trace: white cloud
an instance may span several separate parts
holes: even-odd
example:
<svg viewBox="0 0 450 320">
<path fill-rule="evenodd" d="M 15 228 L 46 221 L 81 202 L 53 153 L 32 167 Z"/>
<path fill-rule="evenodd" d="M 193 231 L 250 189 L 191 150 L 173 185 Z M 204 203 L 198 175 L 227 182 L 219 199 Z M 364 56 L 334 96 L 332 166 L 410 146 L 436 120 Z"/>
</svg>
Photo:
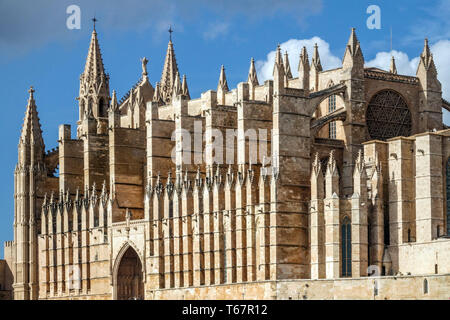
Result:
<svg viewBox="0 0 450 320">
<path fill-rule="evenodd" d="M 379 68 L 385 70 L 389 70 L 390 67 L 391 57 L 394 56 L 397 69 L 399 74 L 408 75 L 415 75 L 418 66 L 419 58 L 417 57 L 410 60 L 407 54 L 403 52 L 394 50 L 390 52 L 378 52 L 375 57 L 375 58 L 367 62 L 366 63 L 366 67 L 374 67 Z"/>
<path fill-rule="evenodd" d="M 319 47 L 319 53 L 324 70 L 335 68 L 341 66 L 341 58 L 333 55 L 327 42 L 318 37 L 314 37 L 310 39 L 291 39 L 281 44 L 282 53 L 288 52 L 291 69 L 294 77 L 298 76 L 298 70 L 299 54 L 303 46 L 306 46 L 309 58 L 311 60 L 314 44 L 317 43 Z M 394 50 L 390 52 L 378 52 L 373 59 L 366 62 L 366 67 L 376 67 L 385 70 L 389 70 L 390 66 L 391 56 L 393 55 L 396 61 L 396 66 L 399 74 L 415 76 L 419 60 L 419 56 L 411 58 L 404 52 Z M 441 40 L 430 47 L 438 72 L 438 78 L 442 85 L 443 98 L 450 100 L 450 69 L 450 40 Z M 257 60 L 256 65 L 259 79 L 262 81 L 273 78 L 272 74 L 276 50 L 269 52 L 265 60 Z M 444 114 L 444 119 L 446 123 L 450 124 L 450 113 L 445 111 Z"/>
<path fill-rule="evenodd" d="M 366 66 L 375 67 L 386 70 L 389 70 L 390 64 L 391 55 L 395 56 L 397 69 L 399 74 L 415 76 L 420 57 L 409 58 L 407 54 L 403 52 L 394 50 L 390 52 L 381 52 L 377 53 L 375 58 L 367 62 L 366 61 Z M 434 59 L 438 72 L 438 78 L 442 85 L 443 97 L 446 99 L 450 99 L 450 73 L 445 71 L 450 69 L 450 40 L 440 40 L 429 48 L 433 54 Z"/>
<path fill-rule="evenodd" d="M 341 64 L 341 59 L 331 53 L 329 44 L 325 41 L 318 37 L 314 37 L 310 39 L 292 39 L 280 44 L 281 49 L 284 57 L 284 53 L 287 51 L 289 56 L 289 60 L 292 73 L 295 78 L 298 74 L 299 55 L 302 47 L 306 46 L 310 62 L 311 61 L 314 44 L 317 43 L 318 45 L 321 62 L 324 69 L 330 69 L 339 67 Z M 256 61 L 256 67 L 258 72 L 258 76 L 261 81 L 273 78 L 272 74 L 276 50 L 269 52 L 265 60 L 260 60 Z"/>
<path fill-rule="evenodd" d="M 209 26 L 208 30 L 203 33 L 203 37 L 208 40 L 213 40 L 218 37 L 218 36 L 227 34 L 230 24 L 225 22 L 220 22 Z"/>
</svg>

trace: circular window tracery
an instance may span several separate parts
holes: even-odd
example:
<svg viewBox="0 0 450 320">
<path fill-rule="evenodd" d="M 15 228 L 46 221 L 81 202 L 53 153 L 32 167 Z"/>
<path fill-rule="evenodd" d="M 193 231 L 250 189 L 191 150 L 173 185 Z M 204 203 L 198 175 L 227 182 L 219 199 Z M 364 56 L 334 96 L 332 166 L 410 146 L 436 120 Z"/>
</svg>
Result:
<svg viewBox="0 0 450 320">
<path fill-rule="evenodd" d="M 366 114 L 366 122 L 369 134 L 371 139 L 384 140 L 399 136 L 411 136 L 411 113 L 404 99 L 396 92 L 392 90 L 384 90 L 373 96 L 368 106 Z"/>
</svg>

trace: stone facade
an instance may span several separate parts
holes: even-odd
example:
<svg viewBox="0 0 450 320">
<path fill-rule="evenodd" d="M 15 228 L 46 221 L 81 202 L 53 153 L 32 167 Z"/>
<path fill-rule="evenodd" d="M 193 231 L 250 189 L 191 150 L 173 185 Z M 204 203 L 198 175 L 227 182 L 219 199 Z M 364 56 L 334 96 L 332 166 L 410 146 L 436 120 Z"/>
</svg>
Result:
<svg viewBox="0 0 450 320">
<path fill-rule="evenodd" d="M 60 125 L 58 147 L 46 152 L 32 88 L 19 145 L 19 158 L 15 173 L 15 239 L 6 244 L 7 264 L 14 277 L 14 299 L 324 299 L 449 298 L 450 249 L 447 206 L 447 160 L 450 155 L 450 132 L 442 123 L 442 108 L 449 105 L 443 99 L 435 65 L 426 41 L 416 77 L 397 75 L 394 59 L 390 71 L 364 67 L 364 58 L 354 28 L 347 44 L 341 68 L 323 71 L 317 46 L 310 62 L 305 48 L 301 50 L 298 77 L 293 79 L 288 56 L 277 49 L 272 79 L 260 85 L 252 59 L 247 80 L 230 91 L 222 65 L 217 89 L 204 92 L 199 99 L 191 99 L 185 75 L 180 77 L 173 44 L 169 42 L 161 80 L 153 86 L 149 81 L 144 57 L 141 78 L 120 101 L 110 90 L 96 33 L 94 28 L 84 71 L 80 77 L 78 135 L 72 138 L 70 125 Z M 231 130 L 236 133 L 231 140 L 233 145 L 216 143 Z M 272 133 L 258 137 L 251 135 L 252 129 Z"/>
</svg>

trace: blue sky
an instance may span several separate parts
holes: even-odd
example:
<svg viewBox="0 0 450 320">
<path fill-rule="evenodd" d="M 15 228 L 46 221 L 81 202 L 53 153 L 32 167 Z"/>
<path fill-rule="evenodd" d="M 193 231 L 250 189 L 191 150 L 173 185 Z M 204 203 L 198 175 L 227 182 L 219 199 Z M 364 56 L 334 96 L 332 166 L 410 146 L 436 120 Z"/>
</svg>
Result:
<svg viewBox="0 0 450 320">
<path fill-rule="evenodd" d="M 290 0 L 191 1 L 157 0 L 143 1 L 131 0 L 127 1 L 105 0 L 92 1 L 60 0 L 0 0 L 0 90 L 2 113 L 0 120 L 1 143 L 0 174 L 0 242 L 13 239 L 13 172 L 17 159 L 17 146 L 25 110 L 28 86 L 33 85 L 47 149 L 57 146 L 57 128 L 60 123 L 75 124 L 78 114 L 76 99 L 79 87 L 79 77 L 83 70 L 92 28 L 91 18 L 95 15 L 98 19 L 97 30 L 106 70 L 110 75 L 110 86 L 117 91 L 119 99 L 139 78 L 141 70 L 140 58 L 145 56 L 149 59 L 148 68 L 151 83 L 159 81 L 168 39 L 167 29 L 170 24 L 174 28 L 173 40 L 180 73 L 187 75 L 191 98 L 199 97 L 201 92 L 216 88 L 221 64 L 225 66 L 230 89 L 246 79 L 251 56 L 255 58 L 260 80 L 270 77 L 272 52 L 278 43 L 290 54 L 291 68 L 296 69 L 300 45 L 307 45 L 309 51 L 317 41 L 324 67 L 333 67 L 340 63 L 352 26 L 356 29 L 367 65 L 387 68 L 391 53 L 396 56 L 399 73 L 414 74 L 418 56 L 422 50 L 424 37 L 428 37 L 438 66 L 439 77 L 443 85 L 444 97 L 450 100 L 450 23 L 447 19 L 450 13 L 450 1 L 379 1 L 350 0 L 346 1 Z M 74 3 L 81 8 L 81 30 L 66 29 L 66 8 Z M 366 10 L 369 5 L 378 5 L 381 10 L 381 30 L 369 30 L 366 25 L 367 15 Z M 392 28 L 394 52 L 390 52 L 390 28 Z M 0 255 L 4 255 L 2 243 Z"/>
</svg>

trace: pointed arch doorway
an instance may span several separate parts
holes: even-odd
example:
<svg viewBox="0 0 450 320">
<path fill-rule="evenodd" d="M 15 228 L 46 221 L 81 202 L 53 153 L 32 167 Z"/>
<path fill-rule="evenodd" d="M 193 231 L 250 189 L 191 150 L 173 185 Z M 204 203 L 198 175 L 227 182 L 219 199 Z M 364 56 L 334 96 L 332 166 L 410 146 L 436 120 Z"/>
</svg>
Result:
<svg viewBox="0 0 450 320">
<path fill-rule="evenodd" d="M 144 300 L 144 289 L 142 265 L 140 258 L 132 246 L 128 246 L 120 259 L 120 260 L 115 277 L 115 299 L 120 300 Z"/>
</svg>

